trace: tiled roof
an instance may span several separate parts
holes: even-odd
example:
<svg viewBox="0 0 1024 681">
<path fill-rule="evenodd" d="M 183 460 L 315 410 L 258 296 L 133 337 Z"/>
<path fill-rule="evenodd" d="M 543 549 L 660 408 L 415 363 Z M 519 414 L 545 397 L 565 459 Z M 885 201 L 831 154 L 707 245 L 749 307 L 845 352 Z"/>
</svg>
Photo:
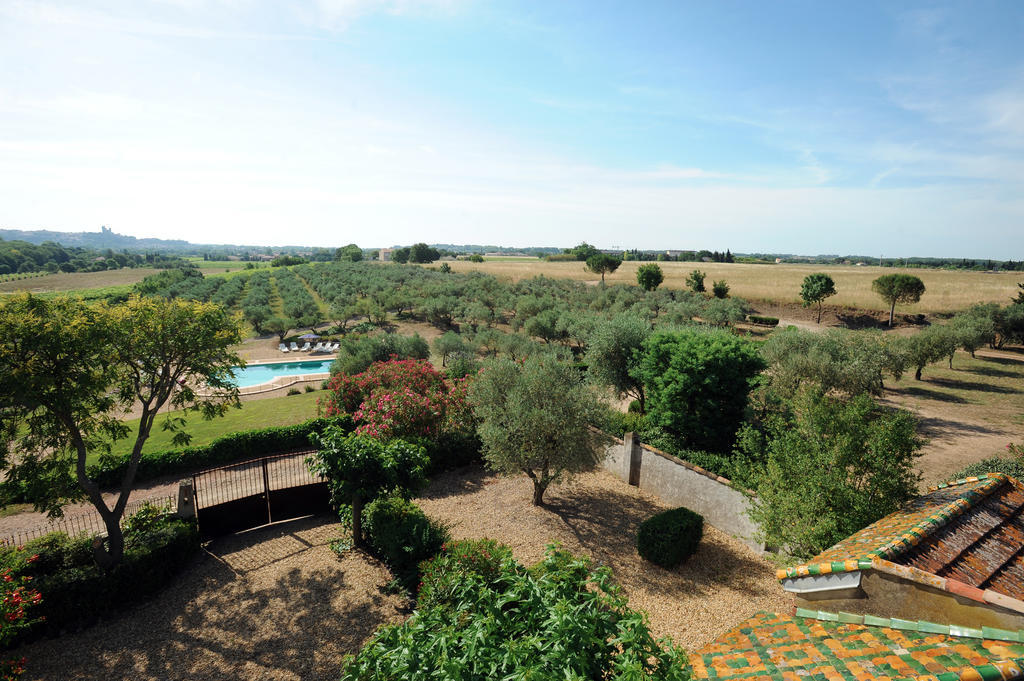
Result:
<svg viewBox="0 0 1024 681">
<path fill-rule="evenodd" d="M 989 474 L 960 480 L 932 488 L 930 492 L 910 502 L 906 507 L 879 520 L 820 554 L 806 564 L 778 570 L 777 577 L 781 579 L 856 570 L 879 569 L 917 581 L 932 583 L 938 578 L 982 590 L 989 590 L 1019 600 L 1024 600 L 1024 484 L 1003 474 Z"/>
<path fill-rule="evenodd" d="M 804 681 L 808 679 L 839 680 L 843 679 L 868 680 L 960 681 L 1021 679 L 1024 660 L 1024 648 L 1020 633 L 991 629 L 978 630 L 893 619 L 884 619 L 846 613 L 836 614 L 798 609 L 796 617 L 761 612 L 724 634 L 713 643 L 690 655 L 694 677 L 700 679 L 742 679 L 746 681 Z"/>
</svg>

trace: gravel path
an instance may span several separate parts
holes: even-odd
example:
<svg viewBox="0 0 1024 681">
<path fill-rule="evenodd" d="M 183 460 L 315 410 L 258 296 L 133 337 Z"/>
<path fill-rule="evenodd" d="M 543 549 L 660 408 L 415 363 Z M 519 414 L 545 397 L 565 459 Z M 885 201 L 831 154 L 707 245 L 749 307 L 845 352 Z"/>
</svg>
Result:
<svg viewBox="0 0 1024 681">
<path fill-rule="evenodd" d="M 381 624 L 402 620 L 402 601 L 380 591 L 390 578 L 386 569 L 361 553 L 350 552 L 340 560 L 326 546 L 339 526 L 324 518 L 309 518 L 268 527 L 218 540 L 157 598 L 87 630 L 27 646 L 16 652 L 29 658 L 26 679 L 56 680 L 295 680 L 336 679 L 342 655 L 357 650 Z M 691 649 L 704 645 L 738 622 L 761 610 L 789 612 L 793 604 L 775 581 L 773 568 L 741 543 L 707 525 L 698 553 L 676 570 L 665 570 L 640 560 L 633 545 L 636 529 L 640 521 L 667 507 L 661 501 L 600 471 L 579 476 L 574 483 L 549 489 L 546 508 L 532 507 L 528 478 L 498 478 L 475 467 L 439 476 L 418 501 L 428 515 L 448 523 L 457 538 L 490 537 L 510 545 L 518 559 L 529 564 L 542 557 L 545 545 L 553 541 L 611 567 L 634 607 L 648 612 L 653 631 Z"/>
<path fill-rule="evenodd" d="M 676 570 L 666 570 L 642 560 L 634 548 L 638 523 L 669 507 L 654 496 L 627 485 L 602 470 L 579 476 L 572 484 L 549 488 L 543 509 L 531 506 L 532 484 L 527 477 L 501 478 L 474 468 L 437 477 L 419 503 L 428 515 L 448 523 L 455 538 L 491 538 L 511 546 L 517 559 L 528 564 L 541 559 L 546 544 L 556 540 L 573 553 L 589 554 L 595 561 L 610 566 L 617 581 L 624 587 L 632 607 L 648 612 L 655 635 L 667 636 L 690 650 L 705 645 L 731 627 L 759 611 L 790 612 L 793 604 L 774 577 L 775 568 L 740 542 L 706 524 L 699 551 Z"/>
<path fill-rule="evenodd" d="M 214 555 L 204 554 L 154 600 L 81 632 L 33 644 L 17 651 L 29 659 L 25 679 L 47 680 L 162 681 L 248 680 L 287 681 L 336 679 L 343 654 L 356 652 L 381 624 L 402 619 L 400 599 L 380 593 L 378 589 L 390 579 L 385 567 L 359 553 L 351 553 L 340 561 L 326 544 L 338 533 L 338 525 L 323 519 L 312 518 L 265 528 L 220 540 L 209 547 Z"/>
</svg>

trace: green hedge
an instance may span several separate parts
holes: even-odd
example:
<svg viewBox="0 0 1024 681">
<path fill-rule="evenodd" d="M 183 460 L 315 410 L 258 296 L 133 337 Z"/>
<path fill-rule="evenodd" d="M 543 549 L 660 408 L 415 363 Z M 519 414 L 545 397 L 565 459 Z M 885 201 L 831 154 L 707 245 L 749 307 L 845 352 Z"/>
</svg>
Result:
<svg viewBox="0 0 1024 681">
<path fill-rule="evenodd" d="M 779 319 L 774 317 L 752 315 L 748 315 L 748 321 L 755 324 L 770 326 L 777 326 L 779 323 Z"/>
<path fill-rule="evenodd" d="M 136 476 L 136 482 L 173 474 L 183 474 L 257 457 L 311 448 L 310 435 L 314 433 L 320 434 L 326 426 L 332 423 L 338 423 L 349 432 L 354 428 L 350 415 L 314 419 L 295 425 L 235 432 L 218 438 L 207 445 L 159 452 L 143 453 Z M 89 477 L 103 487 L 118 486 L 128 465 L 129 455 L 115 457 L 109 457 L 88 469 Z"/>
<path fill-rule="evenodd" d="M 644 559 L 668 569 L 674 568 L 688 558 L 696 551 L 703 533 L 703 517 L 685 507 L 681 507 L 654 515 L 640 524 L 637 536 L 637 551 Z"/>
<path fill-rule="evenodd" d="M 396 579 L 409 591 L 414 591 L 419 580 L 418 564 L 438 554 L 450 537 L 447 527 L 427 517 L 415 503 L 395 497 L 376 499 L 366 507 L 364 518 L 366 535 L 371 548 L 391 570 Z"/>
<path fill-rule="evenodd" d="M 13 643 L 17 644 L 46 635 L 53 635 L 90 625 L 110 613 L 146 598 L 165 586 L 183 567 L 201 545 L 195 524 L 160 513 L 140 527 L 132 528 L 130 520 L 126 522 L 124 559 L 120 564 L 109 572 L 102 571 L 94 561 L 89 534 L 70 537 L 63 533 L 52 533 L 29 542 L 21 549 L 10 547 L 0 548 L 0 568 L 10 568 L 15 576 L 26 575 L 32 578 L 31 586 L 42 594 L 42 602 L 31 611 L 31 617 L 45 617 Z"/>
</svg>

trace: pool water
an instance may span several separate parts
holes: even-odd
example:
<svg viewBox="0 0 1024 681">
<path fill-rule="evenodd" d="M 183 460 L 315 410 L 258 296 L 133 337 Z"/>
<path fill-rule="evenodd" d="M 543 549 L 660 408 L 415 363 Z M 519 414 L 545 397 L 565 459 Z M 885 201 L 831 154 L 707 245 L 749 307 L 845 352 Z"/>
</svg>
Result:
<svg viewBox="0 0 1024 681">
<path fill-rule="evenodd" d="M 239 388 L 249 387 L 266 383 L 277 377 L 284 376 L 294 376 L 308 374 L 327 373 L 334 359 L 316 360 L 253 365 L 242 368 L 236 368 L 232 371 L 236 379 L 236 383 Z"/>
</svg>

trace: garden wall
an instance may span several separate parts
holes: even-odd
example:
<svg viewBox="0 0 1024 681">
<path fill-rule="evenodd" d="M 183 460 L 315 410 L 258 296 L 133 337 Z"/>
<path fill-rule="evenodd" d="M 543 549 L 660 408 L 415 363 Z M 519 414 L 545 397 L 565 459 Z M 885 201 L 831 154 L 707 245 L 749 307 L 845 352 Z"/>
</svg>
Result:
<svg viewBox="0 0 1024 681">
<path fill-rule="evenodd" d="M 750 504 L 746 496 L 731 486 L 728 480 L 669 454 L 635 441 L 632 433 L 626 433 L 622 440 L 615 438 L 607 450 L 602 466 L 624 481 L 655 495 L 670 504 L 684 506 L 701 514 L 710 525 L 736 537 L 755 550 L 764 551 L 764 544 L 755 540 L 757 525 L 745 514 Z"/>
</svg>

